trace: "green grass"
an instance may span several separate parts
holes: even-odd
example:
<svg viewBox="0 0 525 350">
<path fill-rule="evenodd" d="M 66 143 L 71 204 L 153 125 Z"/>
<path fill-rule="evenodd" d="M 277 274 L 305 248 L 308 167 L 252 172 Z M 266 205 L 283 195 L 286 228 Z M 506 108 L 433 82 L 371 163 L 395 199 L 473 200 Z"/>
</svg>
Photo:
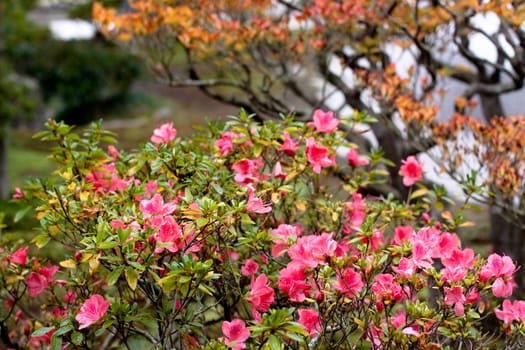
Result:
<svg viewBox="0 0 525 350">
<path fill-rule="evenodd" d="M 47 158 L 48 154 L 44 151 L 31 149 L 14 145 L 9 149 L 8 158 L 8 168 L 9 184 L 10 188 L 23 187 L 30 178 L 49 176 L 56 166 Z"/>
</svg>

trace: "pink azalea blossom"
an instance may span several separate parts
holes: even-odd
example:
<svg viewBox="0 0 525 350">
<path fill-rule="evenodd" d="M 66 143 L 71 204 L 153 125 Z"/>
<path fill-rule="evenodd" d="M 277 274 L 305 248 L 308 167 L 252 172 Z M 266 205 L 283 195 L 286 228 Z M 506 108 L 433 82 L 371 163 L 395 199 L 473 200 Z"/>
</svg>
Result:
<svg viewBox="0 0 525 350">
<path fill-rule="evenodd" d="M 49 284 L 46 278 L 42 275 L 36 272 L 31 272 L 28 276 L 24 281 L 28 288 L 29 295 L 32 297 L 36 297 L 40 295 L 46 288 L 48 288 Z"/>
<path fill-rule="evenodd" d="M 246 206 L 246 210 L 260 214 L 271 212 L 272 210 L 271 204 L 264 204 L 261 198 L 255 197 L 252 195 L 250 195 Z"/>
<path fill-rule="evenodd" d="M 514 310 L 514 306 L 512 302 L 507 299 L 503 301 L 502 305 L 502 309 L 495 308 L 494 311 L 496 317 L 502 321 L 507 325 L 508 325 L 515 320 L 516 320 L 516 316 Z"/>
<path fill-rule="evenodd" d="M 243 159 L 238 161 L 232 165 L 232 170 L 236 171 L 234 179 L 236 183 L 242 186 L 247 186 L 259 180 L 260 176 L 260 170 L 263 165 L 262 161 L 258 160 Z"/>
<path fill-rule="evenodd" d="M 240 350 L 246 348 L 245 341 L 249 338 L 250 332 L 246 327 L 244 321 L 240 319 L 235 319 L 230 322 L 224 321 L 221 328 L 223 333 L 226 338 L 224 339 L 224 343 L 230 347 L 235 350 Z"/>
<path fill-rule="evenodd" d="M 283 152 L 289 156 L 293 157 L 298 149 L 298 143 L 293 140 L 288 132 L 284 132 L 283 135 L 283 139 L 284 139 L 283 143 L 280 148 Z"/>
<path fill-rule="evenodd" d="M 466 299 L 463 293 L 463 288 L 460 286 L 456 286 L 452 288 L 446 287 L 444 288 L 445 292 L 445 299 L 444 301 L 446 305 L 454 305 L 454 311 L 457 316 L 464 316 L 464 303 L 466 303 Z"/>
<path fill-rule="evenodd" d="M 374 281 L 372 284 L 371 289 L 374 294 L 374 298 L 379 301 L 392 300 L 397 302 L 401 300 L 403 296 L 403 291 L 401 287 L 397 282 L 395 278 L 390 274 L 377 274 L 374 279 Z"/>
<path fill-rule="evenodd" d="M 245 263 L 241 269 L 241 274 L 245 276 L 254 276 L 257 271 L 259 267 L 259 265 L 252 259 L 250 258 L 246 260 Z"/>
<path fill-rule="evenodd" d="M 492 285 L 492 292 L 497 297 L 507 297 L 512 295 L 512 291 L 516 284 L 512 276 L 516 269 L 515 265 L 510 257 L 506 256 L 500 256 L 499 254 L 493 253 L 488 258 L 480 273 L 480 281 L 485 282 L 494 277 L 495 279 Z"/>
<path fill-rule="evenodd" d="M 280 162 L 276 162 L 273 169 L 272 174 L 274 178 L 278 179 L 282 179 L 282 180 L 286 179 L 287 174 L 283 172 L 282 167 Z"/>
<path fill-rule="evenodd" d="M 40 295 L 43 291 L 49 287 L 49 285 L 53 280 L 55 275 L 59 268 L 59 267 L 55 265 L 50 267 L 42 267 L 35 271 L 31 272 L 28 276 L 24 281 L 28 288 L 29 295 L 32 297 L 36 297 Z"/>
<path fill-rule="evenodd" d="M 236 133 L 229 131 L 227 131 L 222 134 L 220 139 L 216 140 L 214 143 L 217 148 L 219 148 L 221 157 L 222 156 L 227 156 L 234 149 L 234 145 L 233 141 L 238 138 L 240 138 L 244 136 L 244 134 L 240 133 Z"/>
<path fill-rule="evenodd" d="M 473 250 L 469 248 L 461 249 L 455 248 L 450 251 L 447 257 L 442 257 L 441 260 L 445 267 L 456 267 L 460 266 L 466 269 L 472 269 L 476 260 L 475 254 Z"/>
<path fill-rule="evenodd" d="M 512 279 L 511 278 L 505 279 L 500 277 L 496 279 L 493 283 L 491 287 L 491 289 L 495 297 L 508 297 L 512 295 L 513 291 L 513 289 L 517 286 L 516 282 Z"/>
<path fill-rule="evenodd" d="M 160 225 L 155 237 L 157 242 L 164 245 L 169 244 L 166 248 L 168 251 L 173 253 L 179 250 L 178 244 L 182 241 L 183 237 L 182 231 L 180 227 L 172 216 L 166 216 L 163 223 Z M 162 248 L 154 251 L 157 253 L 161 252 L 163 250 Z"/>
<path fill-rule="evenodd" d="M 366 203 L 363 199 L 363 195 L 357 192 L 352 193 L 353 202 L 345 203 L 345 208 L 350 214 L 350 219 L 349 217 L 351 223 L 352 229 L 358 228 L 364 222 L 366 215 Z"/>
<path fill-rule="evenodd" d="M 353 167 L 360 166 L 365 166 L 369 164 L 370 162 L 367 158 L 359 156 L 358 152 L 354 149 L 350 149 L 346 156 L 349 162 L 349 165 Z"/>
<path fill-rule="evenodd" d="M 117 170 L 114 163 L 100 165 L 97 169 L 92 170 L 85 178 L 87 183 L 91 183 L 95 191 L 100 193 L 111 192 L 121 192 L 128 188 L 128 187 L 133 181 L 133 179 L 124 180 L 120 178 Z"/>
<path fill-rule="evenodd" d="M 252 305 L 252 312 L 255 320 L 261 321 L 261 316 L 259 312 L 265 312 L 269 310 L 270 306 L 274 301 L 274 290 L 268 284 L 268 277 L 264 274 L 262 274 L 257 277 L 257 279 L 251 283 L 251 290 L 248 297 L 246 298 Z"/>
<path fill-rule="evenodd" d="M 313 309 L 299 309 L 298 311 L 299 317 L 298 322 L 304 326 L 306 330 L 310 335 L 311 337 L 315 337 L 319 333 L 321 329 L 320 322 L 319 313 Z"/>
<path fill-rule="evenodd" d="M 422 179 L 423 163 L 418 163 L 416 156 L 409 156 L 406 160 L 402 160 L 402 165 L 400 169 L 400 173 L 403 177 L 403 184 L 408 187 L 413 185 Z"/>
<path fill-rule="evenodd" d="M 160 127 L 155 129 L 150 139 L 154 144 L 168 143 L 175 139 L 177 134 L 177 130 L 173 127 L 173 123 L 165 123 L 160 126 Z"/>
<path fill-rule="evenodd" d="M 412 253 L 412 258 L 411 258 L 414 263 L 416 267 L 425 269 L 432 268 L 433 264 L 432 257 L 429 250 L 427 244 L 426 246 L 424 242 L 418 241 L 413 244 Z"/>
<path fill-rule="evenodd" d="M 75 318 L 80 324 L 79 329 L 84 329 L 95 323 L 104 316 L 110 306 L 110 302 L 100 295 L 94 294 L 82 304 L 79 312 Z"/>
<path fill-rule="evenodd" d="M 296 243 L 289 248 L 288 254 L 294 263 L 305 267 L 314 268 L 320 265 L 326 264 L 326 259 L 329 257 L 334 256 L 338 246 L 336 241 L 332 238 L 332 234 L 324 233 L 321 235 L 310 235 L 299 238 Z"/>
<path fill-rule="evenodd" d="M 296 264 L 290 263 L 287 267 L 281 270 L 278 281 L 278 285 L 280 290 L 288 295 L 291 301 L 302 303 L 306 299 L 308 292 L 312 287 L 309 283 L 306 282 L 306 277 L 304 272 L 304 268 Z"/>
<path fill-rule="evenodd" d="M 336 131 L 339 123 L 339 121 L 334 115 L 333 111 L 325 112 L 319 109 L 314 111 L 313 116 L 313 122 L 309 122 L 307 125 L 314 125 L 317 132 L 332 133 Z"/>
<path fill-rule="evenodd" d="M 271 235 L 273 240 L 274 246 L 272 249 L 272 257 L 278 257 L 285 253 L 288 249 L 291 244 L 293 244 L 302 233 L 302 229 L 298 226 L 294 226 L 285 224 L 280 224 L 277 228 L 272 230 Z"/>
<path fill-rule="evenodd" d="M 407 242 L 411 240 L 411 239 L 414 235 L 414 231 L 412 227 L 410 226 L 399 226 L 395 228 L 393 242 L 394 245 L 402 246 L 403 242 Z"/>
<path fill-rule="evenodd" d="M 354 298 L 362 289 L 364 285 L 362 277 L 360 273 L 351 268 L 348 268 L 340 272 L 337 277 L 337 282 L 333 282 L 333 286 L 336 291 L 343 293 L 352 298 Z"/>
<path fill-rule="evenodd" d="M 108 148 L 107 153 L 114 159 L 116 159 L 120 157 L 120 154 L 116 147 L 112 145 L 109 145 Z"/>
<path fill-rule="evenodd" d="M 508 326 L 511 322 L 516 321 L 521 321 L 521 322 L 525 321 L 525 301 L 521 300 L 514 300 L 512 303 L 509 299 L 504 300 L 502 305 L 502 309 L 495 308 L 494 311 L 496 317 L 504 322 Z"/>
<path fill-rule="evenodd" d="M 140 201 L 139 209 L 142 211 L 143 216 L 147 218 L 153 216 L 162 216 L 171 214 L 175 211 L 176 207 L 176 203 L 172 202 L 165 203 L 163 197 L 158 193 L 156 193 L 151 200 L 144 200 Z"/>
<path fill-rule="evenodd" d="M 414 275 L 417 269 L 417 268 L 413 260 L 403 257 L 399 260 L 399 262 L 397 266 L 392 266 L 392 270 L 398 274 L 399 276 L 404 278 L 409 279 Z"/>
<path fill-rule="evenodd" d="M 25 266 L 27 265 L 27 255 L 29 248 L 29 246 L 25 246 L 27 247 L 20 248 L 13 253 L 9 258 L 9 260 L 13 263 Z"/>
<path fill-rule="evenodd" d="M 315 139 L 312 137 L 306 138 L 306 156 L 308 161 L 313 168 L 314 173 L 320 174 L 322 168 L 331 166 L 335 165 L 335 158 L 333 155 L 329 155 L 328 149 L 315 143 Z"/>
<path fill-rule="evenodd" d="M 12 197 L 14 199 L 20 199 L 24 197 L 24 194 L 22 190 L 18 187 L 16 187 L 15 190 L 15 192 Z"/>
<path fill-rule="evenodd" d="M 515 265 L 510 257 L 506 256 L 501 256 L 498 254 L 494 253 L 489 256 L 485 265 L 483 266 L 480 274 L 480 278 L 482 282 L 488 281 L 491 277 L 511 277 L 516 270 Z"/>
</svg>

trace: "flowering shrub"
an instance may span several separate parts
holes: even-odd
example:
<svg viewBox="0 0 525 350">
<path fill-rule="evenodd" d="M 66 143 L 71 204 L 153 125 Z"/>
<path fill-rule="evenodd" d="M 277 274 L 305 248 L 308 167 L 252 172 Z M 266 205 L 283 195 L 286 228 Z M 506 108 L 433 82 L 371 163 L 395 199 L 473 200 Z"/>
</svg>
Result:
<svg viewBox="0 0 525 350">
<path fill-rule="evenodd" d="M 384 161 L 378 151 L 366 158 L 336 130 L 338 121 L 331 114 L 319 111 L 311 125 L 284 118 L 281 122 L 253 123 L 245 114 L 223 125 L 211 124 L 208 131 L 189 140 L 178 139 L 173 125 L 165 124 L 154 131 L 150 142 L 130 154 L 101 144 L 113 139 L 96 124 L 81 137 L 68 126 L 50 121 L 47 131 L 37 136 L 57 144 L 51 156 L 61 165 L 53 178 L 36 180 L 15 195 L 33 205 L 41 225 L 32 249 L 6 241 L 0 255 L 1 340 L 7 348 L 98 349 L 124 348 L 133 349 L 402 349 L 479 348 L 495 346 L 521 347 L 525 317 L 525 301 L 509 301 L 515 283 L 511 277 L 517 266 L 507 257 L 494 254 L 485 260 L 462 246 L 453 231 L 462 223 L 460 214 L 443 213 L 441 222 L 431 216 L 447 201 L 442 188 L 427 189 L 417 182 L 422 178 L 421 167 L 416 158 L 406 159 L 402 174 L 413 191 L 406 202 L 366 195 L 368 186 L 385 180 Z M 55 264 L 42 258 L 40 250 L 52 240 L 65 256 Z M 357 114 L 345 122 L 350 130 L 365 117 Z"/>
</svg>

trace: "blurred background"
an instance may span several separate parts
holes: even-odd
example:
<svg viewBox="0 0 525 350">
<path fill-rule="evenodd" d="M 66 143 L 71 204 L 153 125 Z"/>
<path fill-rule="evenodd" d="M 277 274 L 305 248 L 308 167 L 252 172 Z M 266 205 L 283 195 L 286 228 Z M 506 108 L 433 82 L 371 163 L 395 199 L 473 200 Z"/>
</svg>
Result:
<svg viewBox="0 0 525 350">
<path fill-rule="evenodd" d="M 41 129 L 48 118 L 62 120 L 71 125 L 83 126 L 94 120 L 104 119 L 104 127 L 118 133 L 119 147 L 129 149 L 137 146 L 148 139 L 154 127 L 164 121 L 174 121 L 180 135 L 184 136 L 192 133 L 194 125 L 204 123 L 205 119 L 237 113 L 237 109 L 210 99 L 196 89 L 188 88 L 173 89 L 157 82 L 142 61 L 102 37 L 90 22 L 92 1 L 68 0 L 0 0 L 0 119 L 2 127 L 2 145 L 0 154 L 7 154 L 7 177 L 3 183 L 2 197 L 6 199 L 16 186 L 22 186 L 28 177 L 48 174 L 52 166 L 46 159 L 46 145 L 32 139 L 32 135 Z M 106 5 L 118 5 L 121 0 L 105 0 Z"/>
</svg>

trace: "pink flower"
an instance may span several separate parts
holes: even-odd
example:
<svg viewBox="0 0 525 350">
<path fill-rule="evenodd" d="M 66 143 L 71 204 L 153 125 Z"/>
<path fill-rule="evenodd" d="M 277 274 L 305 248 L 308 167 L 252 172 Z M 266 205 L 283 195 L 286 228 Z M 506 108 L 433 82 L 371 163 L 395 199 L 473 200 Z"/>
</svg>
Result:
<svg viewBox="0 0 525 350">
<path fill-rule="evenodd" d="M 20 199 L 24 197 L 24 193 L 22 191 L 19 187 L 16 187 L 15 190 L 15 192 L 12 197 L 14 199 Z"/>
<path fill-rule="evenodd" d="M 13 263 L 25 266 L 27 265 L 27 255 L 29 248 L 29 246 L 25 246 L 27 247 L 20 248 L 13 253 L 9 258 L 9 260 Z"/>
<path fill-rule="evenodd" d="M 395 245 L 402 246 L 404 242 L 408 242 L 412 238 L 414 234 L 414 229 L 410 226 L 399 226 L 395 228 L 393 243 Z"/>
<path fill-rule="evenodd" d="M 102 193 L 107 192 L 122 191 L 128 188 L 128 185 L 132 183 L 133 179 L 125 180 L 120 178 L 118 171 L 114 163 L 110 163 L 108 164 L 103 164 L 97 168 L 91 171 L 86 177 L 86 182 L 93 184 L 94 190 Z"/>
<path fill-rule="evenodd" d="M 227 131 L 220 136 L 222 137 L 214 142 L 214 143 L 217 148 L 219 148 L 221 157 L 222 156 L 227 156 L 234 149 L 234 145 L 233 141 L 236 139 L 241 138 L 245 135 L 241 133 L 236 133 L 229 131 Z"/>
<path fill-rule="evenodd" d="M 495 253 L 489 256 L 486 263 L 482 268 L 480 275 L 480 281 L 485 282 L 495 277 L 496 278 L 492 285 L 492 291 L 495 297 L 507 297 L 511 295 L 513 289 L 516 285 L 512 277 L 513 274 L 516 270 L 515 264 L 513 263 L 511 258 L 507 256 L 501 256 Z"/>
<path fill-rule="evenodd" d="M 272 256 L 276 258 L 280 256 L 286 252 L 291 244 L 295 242 L 298 236 L 302 234 L 301 228 L 299 226 L 295 226 L 284 224 L 280 224 L 277 228 L 272 230 L 271 234 L 274 245 L 272 249 Z"/>
<path fill-rule="evenodd" d="M 319 316 L 318 312 L 313 309 L 299 309 L 298 311 L 299 317 L 298 322 L 304 326 L 309 333 L 311 337 L 315 337 L 319 333 L 321 329 Z"/>
<path fill-rule="evenodd" d="M 360 157 L 358 153 L 355 149 L 350 149 L 348 153 L 347 154 L 347 158 L 349 162 L 349 163 L 352 167 L 361 166 L 365 166 L 369 164 L 370 162 L 367 158 L 363 157 Z"/>
<path fill-rule="evenodd" d="M 163 244 L 167 244 L 171 243 L 172 244 L 166 247 L 168 251 L 173 253 L 179 250 L 178 244 L 182 241 L 183 235 L 182 231 L 180 227 L 172 216 L 166 216 L 163 223 L 159 227 L 158 231 L 155 237 L 157 242 Z M 162 247 L 159 251 L 155 250 L 155 252 L 162 252 Z"/>
<path fill-rule="evenodd" d="M 343 293 L 352 298 L 354 298 L 362 289 L 364 285 L 362 278 L 360 273 L 356 271 L 351 268 L 347 268 L 337 275 L 337 282 L 333 282 L 333 286 L 336 291 Z"/>
<path fill-rule="evenodd" d="M 249 258 L 250 259 L 247 259 L 245 263 L 241 269 L 241 274 L 245 276 L 254 276 L 257 271 L 259 267 L 259 266 L 253 259 Z"/>
<path fill-rule="evenodd" d="M 413 276 L 417 269 L 412 259 L 408 259 L 404 257 L 402 257 L 399 261 L 398 266 L 392 266 L 392 270 L 398 274 L 399 276 L 404 278 L 409 279 Z"/>
<path fill-rule="evenodd" d="M 108 148 L 107 153 L 114 159 L 120 157 L 120 154 L 116 147 L 112 145 L 109 145 Z"/>
<path fill-rule="evenodd" d="M 25 282 L 28 288 L 29 295 L 32 297 L 36 297 L 40 295 L 44 290 L 48 288 L 54 277 L 59 268 L 58 266 L 52 266 L 50 267 L 42 267 L 36 271 L 30 273 L 28 277 L 26 277 Z"/>
<path fill-rule="evenodd" d="M 335 160 L 334 156 L 329 155 L 328 149 L 315 143 L 315 139 L 312 137 L 306 138 L 306 156 L 308 161 L 312 166 L 315 173 L 319 174 L 322 168 L 331 166 L 335 164 Z"/>
<path fill-rule="evenodd" d="M 288 266 L 280 271 L 278 282 L 279 288 L 280 290 L 288 295 L 291 301 L 302 303 L 306 299 L 306 295 L 312 287 L 310 284 L 305 281 L 306 277 L 304 272 L 304 268 L 296 264 L 288 264 Z"/>
<path fill-rule="evenodd" d="M 242 186 L 246 186 L 257 181 L 260 177 L 259 171 L 263 164 L 260 160 L 243 159 L 238 161 L 232 165 L 232 170 L 234 170 L 236 175 L 235 175 L 234 179 L 236 183 Z"/>
<path fill-rule="evenodd" d="M 272 210 L 271 204 L 264 204 L 262 200 L 259 198 L 252 195 L 250 195 L 246 206 L 246 210 L 260 214 L 271 212 Z"/>
<path fill-rule="evenodd" d="M 409 156 L 406 160 L 402 160 L 402 165 L 400 169 L 400 173 L 403 177 L 403 184 L 408 187 L 413 185 L 422 179 L 423 163 L 418 163 L 416 156 Z"/>
<path fill-rule="evenodd" d="M 327 258 L 335 255 L 336 250 L 338 247 L 337 242 L 332 238 L 332 234 L 323 233 L 322 235 L 311 235 L 302 237 L 297 240 L 297 243 L 289 248 L 288 253 L 294 264 L 305 267 L 314 268 L 320 265 L 326 264 L 326 260 Z"/>
<path fill-rule="evenodd" d="M 374 297 L 376 301 L 392 300 L 397 302 L 401 300 L 403 296 L 403 291 L 401 287 L 397 282 L 394 277 L 390 274 L 377 274 L 375 277 L 371 287 L 372 292 L 374 293 Z"/>
<path fill-rule="evenodd" d="M 463 288 L 459 286 L 456 286 L 452 288 L 446 287 L 444 288 L 445 292 L 445 299 L 444 301 L 446 305 L 454 305 L 454 311 L 457 316 L 464 316 L 464 303 L 467 301 L 463 293 Z"/>
<path fill-rule="evenodd" d="M 515 265 L 510 257 L 506 256 L 500 256 L 499 254 L 493 253 L 488 258 L 486 264 L 482 268 L 480 275 L 481 282 L 484 282 L 488 280 L 493 277 L 512 277 L 512 276 L 516 269 Z"/>
<path fill-rule="evenodd" d="M 247 299 L 252 305 L 252 310 L 254 319 L 260 321 L 261 317 L 258 311 L 264 312 L 268 311 L 271 305 L 274 301 L 274 290 L 268 284 L 268 280 L 266 274 L 260 274 L 257 278 L 251 285 L 251 290 Z"/>
<path fill-rule="evenodd" d="M 171 214 L 175 211 L 176 207 L 176 203 L 172 202 L 164 203 L 163 197 L 158 193 L 156 193 L 151 200 L 144 200 L 140 201 L 139 207 L 144 217 L 147 217 L 159 215 L 162 216 Z"/>
<path fill-rule="evenodd" d="M 287 174 L 283 172 L 282 167 L 280 162 L 279 161 L 275 163 L 272 173 L 273 177 L 274 177 L 278 179 L 282 179 L 282 180 L 286 179 Z"/>
<path fill-rule="evenodd" d="M 504 300 L 502 305 L 502 309 L 495 308 L 494 312 L 497 318 L 501 320 L 507 325 L 516 320 L 525 321 L 525 301 L 521 300 L 516 300 L 512 302 L 509 299 Z"/>
<path fill-rule="evenodd" d="M 31 272 L 27 278 L 26 276 L 25 283 L 28 288 L 29 295 L 32 297 L 36 297 L 40 295 L 49 285 L 46 278 L 42 275 L 36 272 Z"/>
<path fill-rule="evenodd" d="M 104 299 L 101 295 L 96 294 L 89 298 L 90 299 L 85 300 L 80 309 L 80 312 L 76 315 L 75 319 L 80 323 L 79 329 L 83 329 L 88 327 L 96 322 L 105 315 L 110 305 L 109 301 Z"/>
<path fill-rule="evenodd" d="M 150 139 L 153 143 L 157 144 L 157 145 L 161 143 L 168 143 L 175 139 L 177 132 L 175 128 L 173 128 L 173 123 L 165 123 L 158 128 L 154 130 L 153 134 Z"/>
<path fill-rule="evenodd" d="M 281 151 L 282 151 L 289 156 L 293 157 L 298 149 L 298 143 L 292 140 L 291 136 L 288 132 L 284 132 L 283 134 L 283 138 L 284 140 L 282 145 L 281 146 Z"/>
<path fill-rule="evenodd" d="M 333 111 L 325 112 L 319 109 L 314 111 L 313 118 L 313 122 L 308 123 L 307 125 L 314 125 L 317 132 L 332 133 L 336 131 L 339 123 L 339 121 L 334 115 Z"/>
<path fill-rule="evenodd" d="M 345 202 L 345 212 L 349 215 L 348 219 L 350 222 L 350 227 L 345 228 L 345 233 L 349 234 L 350 233 L 361 225 L 365 221 L 366 213 L 366 203 L 363 199 L 363 195 L 357 192 L 353 192 L 352 196 L 354 200 L 353 202 Z"/>
<path fill-rule="evenodd" d="M 495 297 L 507 297 L 511 296 L 516 285 L 515 281 L 512 279 L 504 279 L 500 277 L 495 280 L 492 285 L 492 291 Z"/>
<path fill-rule="evenodd" d="M 224 321 L 222 325 L 222 331 L 226 338 L 227 339 L 223 339 L 225 344 L 232 347 L 232 349 L 237 350 L 245 349 L 246 345 L 243 343 L 249 338 L 250 332 L 246 327 L 244 321 L 240 319 L 235 319 L 230 322 Z"/>
</svg>

